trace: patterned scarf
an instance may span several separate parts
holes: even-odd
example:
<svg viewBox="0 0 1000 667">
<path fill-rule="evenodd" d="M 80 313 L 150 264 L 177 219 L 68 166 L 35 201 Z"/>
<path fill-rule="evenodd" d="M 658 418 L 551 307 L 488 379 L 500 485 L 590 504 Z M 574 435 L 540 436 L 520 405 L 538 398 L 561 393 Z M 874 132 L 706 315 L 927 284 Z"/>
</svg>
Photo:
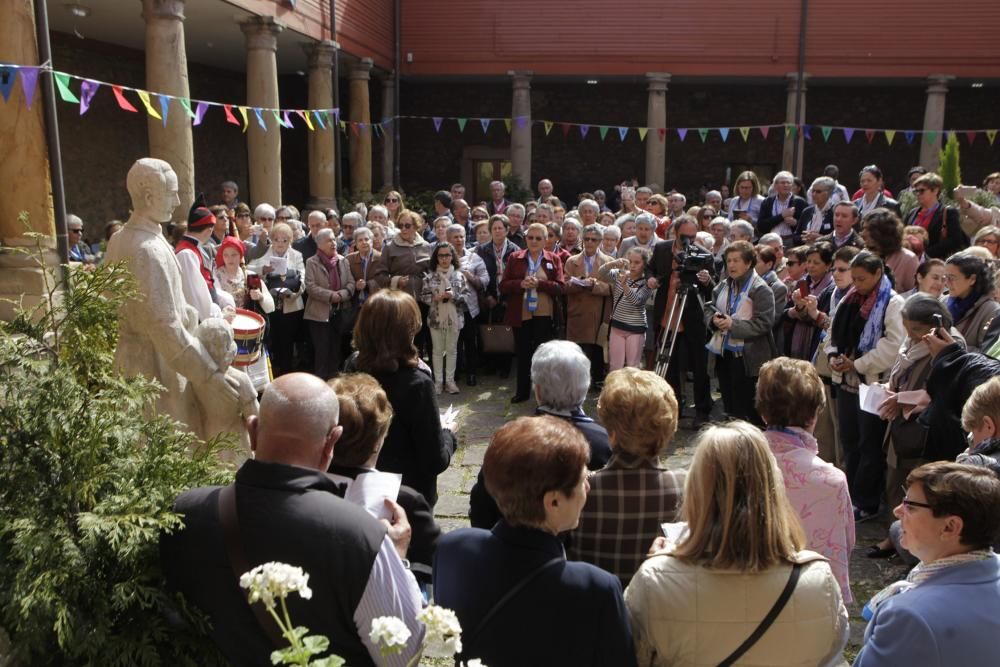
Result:
<svg viewBox="0 0 1000 667">
<path fill-rule="evenodd" d="M 335 248 L 331 257 L 327 255 L 321 250 L 317 250 L 316 255 L 327 270 L 329 279 L 329 288 L 333 291 L 339 291 L 341 288 L 341 284 L 338 267 L 340 257 Z"/>
<path fill-rule="evenodd" d="M 928 563 L 920 562 L 907 576 L 905 580 L 897 581 L 884 588 L 871 599 L 863 608 L 862 616 L 867 621 L 873 617 L 879 605 L 896 595 L 916 587 L 935 576 L 942 571 L 955 566 L 991 559 L 995 556 L 992 547 L 968 552 L 947 557 Z"/>
</svg>

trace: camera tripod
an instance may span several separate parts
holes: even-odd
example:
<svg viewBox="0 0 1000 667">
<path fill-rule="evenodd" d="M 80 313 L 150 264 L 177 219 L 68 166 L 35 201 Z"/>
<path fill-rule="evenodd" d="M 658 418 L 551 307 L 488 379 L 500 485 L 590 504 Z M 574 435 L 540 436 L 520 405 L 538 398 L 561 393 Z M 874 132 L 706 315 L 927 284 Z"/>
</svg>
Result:
<svg viewBox="0 0 1000 667">
<path fill-rule="evenodd" d="M 672 330 L 670 325 L 674 322 L 674 315 L 678 313 L 678 320 L 683 317 L 690 292 L 694 286 L 682 283 L 678 286 L 678 290 L 674 296 L 664 330 L 661 336 L 660 344 L 657 356 L 657 362 L 654 371 L 663 378 L 668 379 L 669 367 L 678 334 L 676 327 Z"/>
</svg>

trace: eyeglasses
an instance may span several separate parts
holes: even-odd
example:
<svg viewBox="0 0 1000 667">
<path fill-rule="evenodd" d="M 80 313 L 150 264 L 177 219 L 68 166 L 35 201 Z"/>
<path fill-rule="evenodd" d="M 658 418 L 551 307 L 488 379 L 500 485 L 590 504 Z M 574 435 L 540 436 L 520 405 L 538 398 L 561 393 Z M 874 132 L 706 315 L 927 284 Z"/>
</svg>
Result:
<svg viewBox="0 0 1000 667">
<path fill-rule="evenodd" d="M 252 214 L 248 213 L 239 213 L 235 215 L 238 218 L 250 218 Z"/>
<path fill-rule="evenodd" d="M 81 229 L 69 229 L 68 231 L 71 233 L 81 234 L 83 230 Z"/>
<path fill-rule="evenodd" d="M 258 218 L 258 220 L 263 221 L 273 221 L 276 219 L 273 217 L 268 217 L 262 216 Z"/>
<path fill-rule="evenodd" d="M 928 191 L 928 188 L 925 188 L 922 187 L 918 188 L 913 188 L 912 191 L 913 193 L 918 195 Z"/>
<path fill-rule="evenodd" d="M 487 216 L 482 216 L 484 215 L 476 214 L 478 215 L 473 215 L 471 219 L 474 221 L 479 221 L 488 219 L 487 218 Z"/>
<path fill-rule="evenodd" d="M 713 219 L 714 215 L 710 213 L 708 214 L 704 214 L 700 217 L 703 219 Z"/>
<path fill-rule="evenodd" d="M 991 245 L 995 246 L 1000 245 L 1000 241 L 993 239 L 984 239 L 979 240 L 979 245 Z"/>
<path fill-rule="evenodd" d="M 945 273 L 943 277 L 945 282 L 949 282 L 959 281 L 965 278 L 964 276 L 949 273 Z"/>
<path fill-rule="evenodd" d="M 530 235 L 532 236 L 526 236 L 526 240 L 544 241 L 545 237 L 534 235 Z"/>
<path fill-rule="evenodd" d="M 384 199 L 384 203 L 398 203 L 400 199 L 396 198 L 388 198 L 388 197 Z"/>
<path fill-rule="evenodd" d="M 439 252 L 438 255 L 439 259 L 441 257 L 451 258 L 453 254 L 449 253 Z"/>
<path fill-rule="evenodd" d="M 901 486 L 904 493 L 904 496 L 901 501 L 901 504 L 906 508 L 911 510 L 917 508 L 922 508 L 933 509 L 933 506 L 929 504 L 910 500 L 908 498 L 904 497 L 908 490 L 906 486 Z"/>
<path fill-rule="evenodd" d="M 401 223 L 397 226 L 401 229 L 409 229 L 414 228 L 414 225 L 411 223 Z"/>
<path fill-rule="evenodd" d="M 277 216 L 276 219 L 278 221 L 287 221 L 292 219 L 291 216 Z"/>
<path fill-rule="evenodd" d="M 597 238 L 595 238 L 585 237 L 583 242 L 589 242 L 598 243 L 603 239 Z"/>
</svg>

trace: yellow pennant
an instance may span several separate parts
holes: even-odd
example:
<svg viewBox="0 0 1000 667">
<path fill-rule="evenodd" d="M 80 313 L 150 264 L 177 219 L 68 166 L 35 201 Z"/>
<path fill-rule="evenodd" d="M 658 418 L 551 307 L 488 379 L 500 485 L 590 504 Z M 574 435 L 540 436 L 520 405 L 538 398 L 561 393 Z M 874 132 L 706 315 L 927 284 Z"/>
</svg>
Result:
<svg viewBox="0 0 1000 667">
<path fill-rule="evenodd" d="M 648 132 L 648 128 L 642 127 L 638 127 L 640 128 L 637 128 L 641 141 L 644 141 Z"/>
<path fill-rule="evenodd" d="M 552 121 L 544 121 L 544 127 L 545 135 L 547 136 L 550 132 L 554 124 Z"/>
<path fill-rule="evenodd" d="M 885 130 L 885 134 L 888 144 L 891 145 L 893 141 L 896 134 L 896 130 Z"/>
<path fill-rule="evenodd" d="M 512 124 L 512 119 L 508 118 L 504 118 L 504 123 L 509 134 L 511 132 Z"/>
<path fill-rule="evenodd" d="M 248 128 L 248 111 L 247 107 L 243 106 L 239 106 L 238 109 L 240 113 L 243 120 L 243 132 L 246 132 Z"/>
<path fill-rule="evenodd" d="M 740 126 L 739 131 L 742 136 L 744 142 L 748 141 L 748 137 L 750 129 L 749 127 L 741 127 Z"/>
<path fill-rule="evenodd" d="M 148 113 L 152 117 L 162 120 L 160 114 L 151 106 L 149 94 L 147 91 L 137 89 L 136 92 Z"/>
</svg>

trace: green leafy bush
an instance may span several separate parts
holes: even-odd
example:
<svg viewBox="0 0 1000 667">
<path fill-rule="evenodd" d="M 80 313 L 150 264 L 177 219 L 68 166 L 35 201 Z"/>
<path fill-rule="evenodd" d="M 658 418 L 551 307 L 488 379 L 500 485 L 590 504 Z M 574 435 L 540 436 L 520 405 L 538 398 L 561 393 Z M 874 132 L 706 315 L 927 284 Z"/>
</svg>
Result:
<svg viewBox="0 0 1000 667">
<path fill-rule="evenodd" d="M 954 188 L 961 184 L 960 159 L 960 153 L 959 142 L 955 132 L 950 132 L 945 145 L 939 153 L 939 174 L 943 180 L 942 196 L 950 201 L 954 197 Z"/>
<path fill-rule="evenodd" d="M 120 264 L 68 272 L 71 289 L 59 292 L 54 284 L 48 285 L 54 308 L 19 315 L 12 323 L 0 324 L 0 564 L 0 623 L 11 636 L 14 661 L 26 665 L 191 665 L 222 664 L 217 652 L 204 635 L 205 622 L 185 607 L 183 600 L 166 592 L 159 563 L 158 541 L 161 531 L 177 530 L 183 519 L 172 511 L 173 499 L 184 490 L 201 485 L 227 483 L 233 474 L 218 463 L 219 442 L 204 444 L 167 417 L 146 415 L 161 387 L 142 378 L 122 379 L 113 370 L 118 305 L 135 292 L 129 272 Z"/>
</svg>

